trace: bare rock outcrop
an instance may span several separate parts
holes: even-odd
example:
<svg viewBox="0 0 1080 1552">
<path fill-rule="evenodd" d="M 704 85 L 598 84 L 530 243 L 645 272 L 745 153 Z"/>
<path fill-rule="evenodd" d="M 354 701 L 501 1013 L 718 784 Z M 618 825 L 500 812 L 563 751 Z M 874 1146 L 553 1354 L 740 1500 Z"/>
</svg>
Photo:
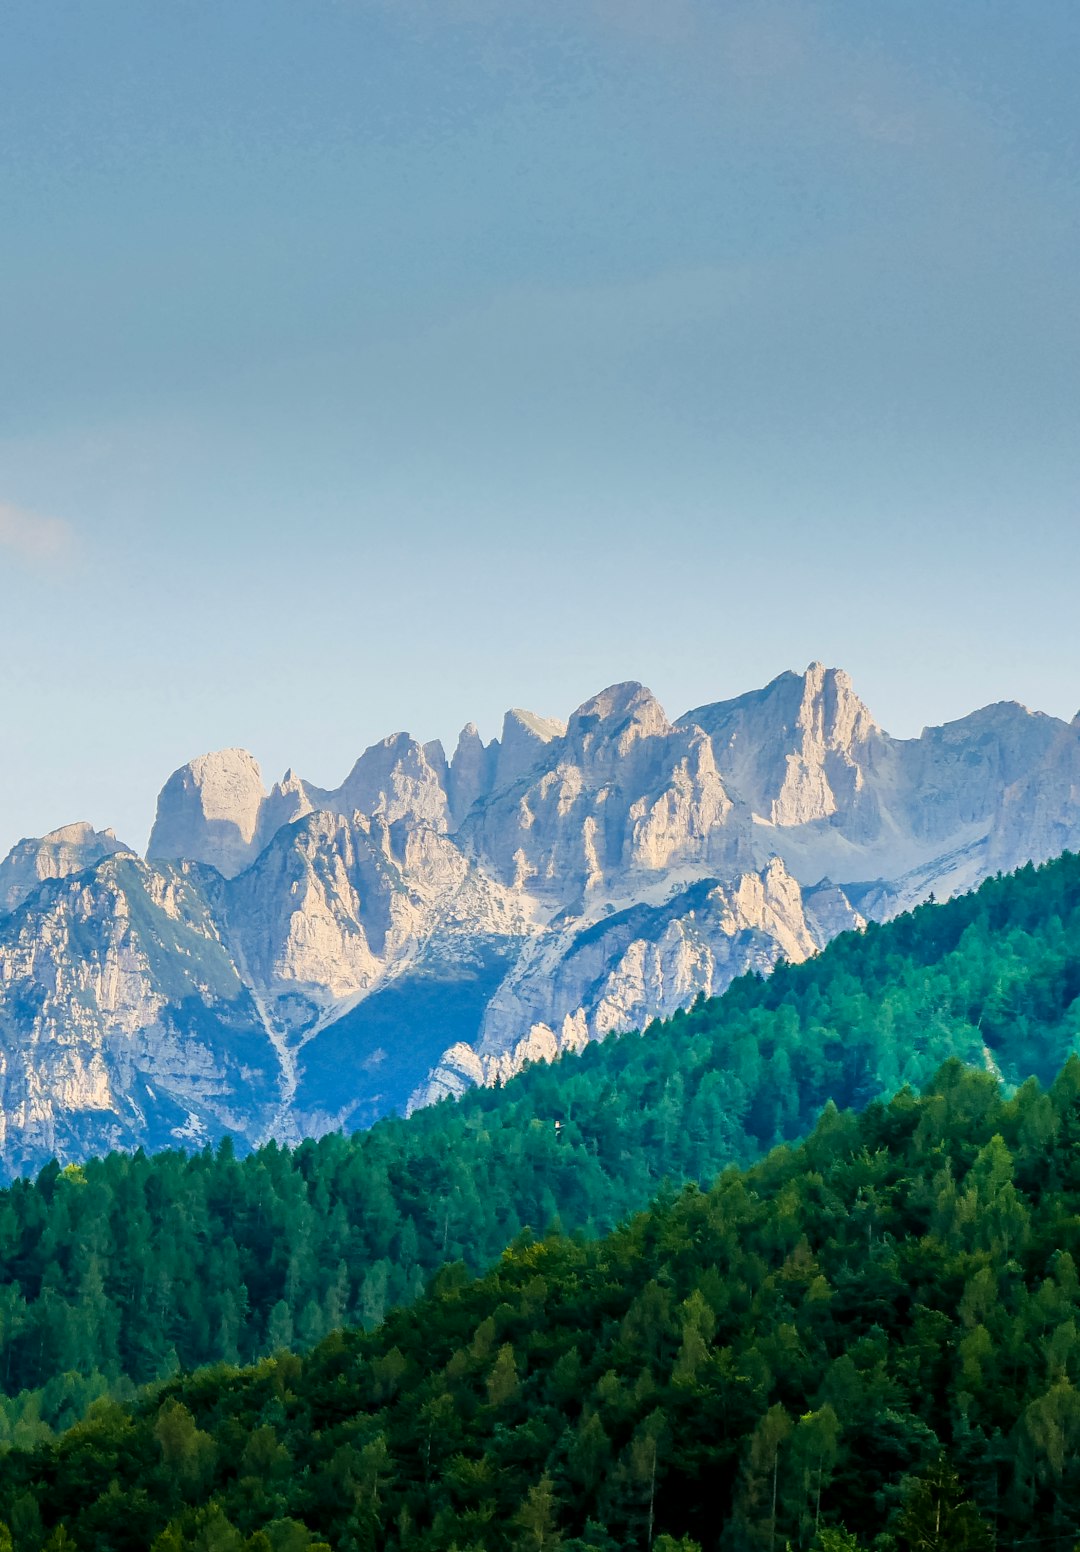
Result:
<svg viewBox="0 0 1080 1552">
<path fill-rule="evenodd" d="M 616 894 L 627 889 L 629 874 L 650 875 L 679 864 L 698 864 L 732 857 L 738 841 L 724 829 L 733 806 L 719 778 L 708 737 L 698 728 L 673 728 L 653 695 L 637 683 L 615 686 L 583 704 L 571 717 L 564 735 L 549 740 L 539 758 L 524 775 L 472 808 L 460 831 L 462 841 L 493 874 L 512 887 L 530 891 L 552 906 L 569 906 L 601 891 Z"/>
<path fill-rule="evenodd" d="M 801 890 L 778 858 L 759 873 L 747 873 L 727 884 L 704 878 L 656 906 L 640 905 L 587 923 L 576 921 L 529 945 L 489 1005 L 478 1044 L 465 1050 L 456 1043 L 413 1095 L 413 1109 L 476 1083 L 503 1082 L 527 1062 L 549 1060 L 608 1034 L 643 1028 L 651 1020 L 689 1006 L 697 996 L 722 994 L 735 978 L 751 970 L 766 974 L 780 958 L 799 963 L 817 951 L 824 922 L 834 932 L 865 926 L 863 918 L 831 886 L 812 921 Z"/>
<path fill-rule="evenodd" d="M 488 795 L 494 785 L 498 745 L 497 739 L 488 745 L 484 744 L 475 723 L 470 722 L 462 729 L 449 768 L 447 783 L 447 797 L 451 824 L 456 830 L 476 801 Z"/>
<path fill-rule="evenodd" d="M 383 815 L 354 814 L 351 819 L 320 810 L 279 831 L 257 862 L 226 890 L 228 940 L 248 982 L 255 988 L 276 1032 L 303 1036 L 330 1012 L 338 1012 L 385 981 L 403 973 L 436 933 L 498 938 L 523 936 L 531 929 L 519 903 L 509 891 L 480 872 L 443 832 L 406 816 L 390 823 Z"/>
<path fill-rule="evenodd" d="M 566 723 L 555 719 L 542 717 L 518 707 L 513 707 L 505 715 L 501 735 L 494 743 L 495 760 L 492 775 L 492 786 L 502 788 L 512 785 L 543 761 L 547 747 L 567 733 Z"/>
<path fill-rule="evenodd" d="M 868 770 L 882 746 L 881 733 L 871 714 L 855 694 L 847 673 L 814 663 L 802 674 L 784 673 L 763 689 L 731 700 L 697 708 L 680 720 L 703 727 L 711 736 L 717 764 L 724 777 L 758 817 L 775 826 L 792 827 L 826 819 L 842 811 L 849 823 L 860 806 Z"/>
<path fill-rule="evenodd" d="M 448 768 L 441 744 L 436 741 L 422 745 L 406 733 L 398 733 L 366 749 L 340 787 L 328 792 L 312 787 L 306 789 L 313 807 L 348 816 L 357 811 L 392 822 L 405 817 L 413 818 L 443 831 L 449 826 L 449 805 L 447 792 Z"/>
<path fill-rule="evenodd" d="M 254 1141 L 262 1133 L 278 1094 L 278 1065 L 272 1048 L 260 1037 L 256 1012 L 222 939 L 211 896 L 217 874 L 206 875 L 193 863 L 151 865 L 120 853 L 100 861 L 91 871 L 47 881 L 35 892 L 31 906 L 8 918 L 0 938 L 0 1028 L 3 1032 L 3 1059 L 0 1063 L 0 1161 L 8 1173 L 56 1154 L 62 1159 L 115 1147 L 200 1142 L 229 1130 Z"/>
<path fill-rule="evenodd" d="M 61 878 L 85 871 L 107 856 L 128 850 L 111 829 L 96 831 L 89 823 L 79 822 L 62 827 L 41 838 L 20 840 L 0 863 L 0 916 L 14 910 L 45 880 Z"/>
<path fill-rule="evenodd" d="M 182 859 L 208 863 L 229 878 L 242 870 L 256 855 L 259 820 L 266 794 L 259 765 L 248 751 L 236 747 L 202 755 L 174 772 L 160 793 L 147 853 L 149 859 Z"/>
</svg>

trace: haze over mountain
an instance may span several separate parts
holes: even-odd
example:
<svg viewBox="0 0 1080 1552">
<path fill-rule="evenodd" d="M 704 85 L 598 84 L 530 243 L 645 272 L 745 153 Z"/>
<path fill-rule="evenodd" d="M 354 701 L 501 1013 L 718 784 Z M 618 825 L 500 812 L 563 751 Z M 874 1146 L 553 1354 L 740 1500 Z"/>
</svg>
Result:
<svg viewBox="0 0 1080 1552">
<path fill-rule="evenodd" d="M 513 1073 L 528 1059 L 547 1058 L 724 990 L 742 972 L 806 958 L 837 933 L 1080 843 L 1080 720 L 1070 724 L 1005 701 L 910 740 L 891 739 L 859 699 L 845 673 L 816 664 L 736 699 L 700 706 L 672 721 L 643 685 L 616 684 L 583 703 L 564 724 L 514 709 L 491 744 L 466 726 L 453 754 L 399 732 L 364 752 L 338 788 L 324 791 L 291 772 L 268 788 L 252 755 L 236 748 L 198 757 L 165 782 L 145 861 L 105 834 L 77 825 L 18 845 L 0 866 L 0 1157 L 9 1171 L 53 1154 L 69 1159 L 115 1145 L 195 1142 L 230 1132 L 250 1142 L 348 1127 Z"/>
</svg>

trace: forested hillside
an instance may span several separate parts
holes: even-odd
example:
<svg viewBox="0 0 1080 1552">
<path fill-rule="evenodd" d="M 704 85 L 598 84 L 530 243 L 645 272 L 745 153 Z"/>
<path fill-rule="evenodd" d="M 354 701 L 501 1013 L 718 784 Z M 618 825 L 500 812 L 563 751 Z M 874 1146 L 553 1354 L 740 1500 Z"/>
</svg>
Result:
<svg viewBox="0 0 1080 1552">
<path fill-rule="evenodd" d="M 907 1091 L 857 1117 L 829 1107 L 803 1147 L 782 1147 L 744 1174 L 730 1167 L 707 1192 L 693 1186 L 600 1241 L 522 1237 L 480 1282 L 448 1266 L 427 1296 L 371 1333 L 335 1333 L 307 1357 L 282 1354 L 243 1372 L 221 1367 L 170 1382 L 128 1411 L 105 1401 L 58 1442 L 0 1458 L 0 1508 L 17 1550 L 287 1552 L 320 1543 L 339 1552 L 546 1549 L 609 1552 L 638 1547 L 809 1548 L 971 1549 L 1035 1545 L 1070 1552 L 1080 1531 L 1080 1061 L 1073 1058 L 1048 1093 L 1031 1081 L 1007 1101 L 990 1075 L 948 1063 L 922 1099 Z"/>
<path fill-rule="evenodd" d="M 552 1067 L 532 1068 L 500 1090 L 481 1091 L 350 1138 L 334 1135 L 289 1151 L 272 1146 L 239 1160 L 227 1146 L 212 1154 L 114 1155 L 81 1168 L 50 1168 L 0 1195 L 0 1440 L 28 1443 L 78 1418 L 93 1398 L 216 1360 L 246 1362 L 283 1347 L 306 1349 L 341 1324 L 373 1327 L 394 1305 L 418 1297 L 434 1270 L 448 1260 L 482 1271 L 526 1225 L 541 1233 L 557 1218 L 565 1229 L 600 1234 L 649 1202 L 664 1180 L 710 1182 L 728 1162 L 749 1162 L 777 1143 L 805 1135 L 828 1100 L 857 1108 L 908 1083 L 918 1088 L 951 1056 L 999 1071 L 1011 1085 L 1033 1073 L 1046 1082 L 1076 1046 L 1080 1024 L 1080 858 L 1067 856 L 1052 864 L 988 882 L 979 892 L 837 940 L 814 961 L 736 983 L 726 996 L 636 1035 L 610 1039 Z"/>
</svg>

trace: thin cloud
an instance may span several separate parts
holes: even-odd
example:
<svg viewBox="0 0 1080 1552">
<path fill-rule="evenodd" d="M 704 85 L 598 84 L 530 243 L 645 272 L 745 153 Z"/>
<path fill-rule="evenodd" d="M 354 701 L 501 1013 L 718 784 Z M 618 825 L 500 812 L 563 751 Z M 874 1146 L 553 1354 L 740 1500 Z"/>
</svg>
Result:
<svg viewBox="0 0 1080 1552">
<path fill-rule="evenodd" d="M 818 7 L 801 0 L 633 0 L 459 0 L 337 0 L 341 4 L 373 7 L 424 32 L 482 33 L 488 38 L 482 57 L 494 69 L 527 58 L 529 30 L 541 29 L 574 54 L 576 39 L 645 53 L 653 78 L 665 72 L 676 85 L 685 112 L 713 114 L 720 110 L 741 129 L 836 141 L 843 156 L 854 139 L 872 151 L 937 152 L 971 134 L 981 121 L 977 108 L 951 82 L 912 75 L 876 41 L 840 41 L 832 36 Z"/>
<path fill-rule="evenodd" d="M 70 525 L 61 519 L 41 515 L 0 500 L 0 551 L 12 554 L 23 560 L 44 565 L 60 563 L 70 555 L 74 541 L 74 532 Z"/>
</svg>

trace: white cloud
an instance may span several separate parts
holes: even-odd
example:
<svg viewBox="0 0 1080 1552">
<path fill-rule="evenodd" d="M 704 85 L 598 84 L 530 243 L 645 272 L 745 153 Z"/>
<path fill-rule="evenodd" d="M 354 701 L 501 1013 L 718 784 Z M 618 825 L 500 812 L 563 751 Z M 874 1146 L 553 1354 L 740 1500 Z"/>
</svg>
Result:
<svg viewBox="0 0 1080 1552">
<path fill-rule="evenodd" d="M 0 499 L 0 550 L 12 553 L 24 560 L 44 564 L 60 562 L 70 554 L 74 540 L 74 532 L 70 525 L 61 519 L 40 515 Z"/>
</svg>

